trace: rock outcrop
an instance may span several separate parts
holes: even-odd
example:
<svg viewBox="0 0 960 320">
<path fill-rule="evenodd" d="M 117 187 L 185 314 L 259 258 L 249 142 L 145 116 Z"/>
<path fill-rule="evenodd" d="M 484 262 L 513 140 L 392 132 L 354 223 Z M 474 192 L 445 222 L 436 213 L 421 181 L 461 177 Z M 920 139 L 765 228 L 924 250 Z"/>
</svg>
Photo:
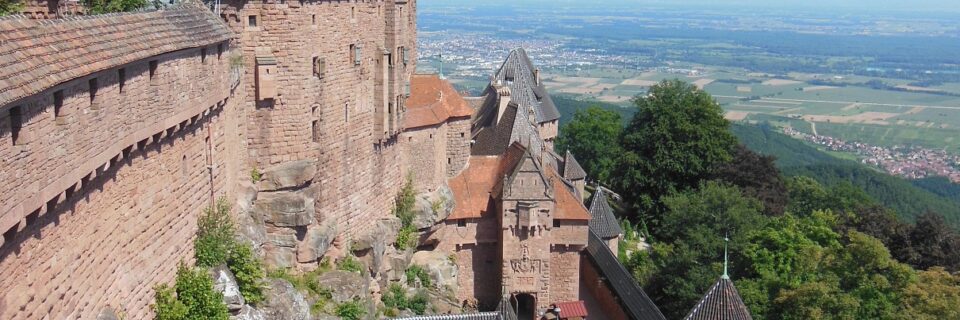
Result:
<svg viewBox="0 0 960 320">
<path fill-rule="evenodd" d="M 285 280 L 277 279 L 270 279 L 267 281 L 266 300 L 258 307 L 265 319 L 278 320 L 311 320 L 310 306 L 302 294 L 291 284 Z"/>
<path fill-rule="evenodd" d="M 231 313 L 239 312 L 245 304 L 244 298 L 240 292 L 239 286 L 234 275 L 225 264 L 209 269 L 210 276 L 214 281 L 214 290 L 222 294 L 224 302 Z"/>
<path fill-rule="evenodd" d="M 451 260 L 447 254 L 437 251 L 420 251 L 413 254 L 410 264 L 419 266 L 428 272 L 433 286 L 437 289 L 444 290 L 448 288 L 457 288 L 458 280 L 458 266 Z"/>
<path fill-rule="evenodd" d="M 453 193 L 447 185 L 443 185 L 434 192 L 417 195 L 414 210 L 415 214 L 412 225 L 418 229 L 423 229 L 428 228 L 447 218 L 453 211 L 455 204 Z"/>
<path fill-rule="evenodd" d="M 356 272 L 340 271 L 331 271 L 323 274 L 316 279 L 320 287 L 330 290 L 332 300 L 338 304 L 351 301 L 354 299 L 365 299 L 369 297 L 368 282 L 364 276 Z"/>
<path fill-rule="evenodd" d="M 261 178 L 257 185 L 261 191 L 275 191 L 285 189 L 299 188 L 308 185 L 314 178 L 317 173 L 317 163 L 313 160 L 302 160 L 298 161 L 289 162 L 265 169 L 262 173 Z"/>
</svg>

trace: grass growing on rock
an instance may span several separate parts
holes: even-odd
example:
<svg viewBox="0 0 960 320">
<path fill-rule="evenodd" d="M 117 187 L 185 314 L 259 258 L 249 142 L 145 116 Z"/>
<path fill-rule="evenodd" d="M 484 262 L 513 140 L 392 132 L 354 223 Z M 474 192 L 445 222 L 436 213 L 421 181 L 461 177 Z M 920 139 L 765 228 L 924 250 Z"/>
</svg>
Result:
<svg viewBox="0 0 960 320">
<path fill-rule="evenodd" d="M 393 212 L 400 220 L 401 224 L 401 228 L 398 232 L 397 238 L 395 246 L 398 250 L 403 250 L 417 246 L 417 231 L 413 224 L 415 213 L 416 196 L 412 180 L 412 176 L 408 176 L 406 182 L 397 195 Z"/>
</svg>

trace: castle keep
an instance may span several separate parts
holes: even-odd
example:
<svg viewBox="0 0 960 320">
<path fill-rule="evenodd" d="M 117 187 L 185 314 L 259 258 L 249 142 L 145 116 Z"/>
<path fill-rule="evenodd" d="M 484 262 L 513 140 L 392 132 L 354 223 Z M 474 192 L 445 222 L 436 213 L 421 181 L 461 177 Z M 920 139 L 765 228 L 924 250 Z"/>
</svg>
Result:
<svg viewBox="0 0 960 320">
<path fill-rule="evenodd" d="M 416 74 L 416 1 L 397 0 L 309 1 L 221 1 L 209 7 L 191 1 L 158 10 L 94 16 L 73 16 L 83 9 L 53 0 L 28 3 L 26 15 L 0 18 L 0 176 L 0 275 L 0 319 L 94 319 L 106 309 L 119 310 L 130 319 L 150 319 L 154 285 L 172 281 L 179 261 L 191 262 L 197 214 L 222 198 L 233 204 L 238 230 L 272 269 L 315 270 L 322 259 L 358 254 L 380 281 L 398 281 L 406 266 L 384 256 L 393 254 L 415 260 L 421 252 L 455 260 L 453 288 L 458 303 L 484 310 L 511 310 L 524 320 L 559 311 L 559 305 L 596 313 L 590 318 L 657 319 L 663 318 L 613 255 L 621 233 L 603 192 L 596 192 L 587 207 L 584 203 L 586 174 L 572 154 L 553 151 L 560 115 L 540 79 L 540 72 L 521 48 L 510 53 L 481 98 L 465 99 L 441 76 Z M 398 220 L 392 212 L 396 195 L 408 176 L 423 199 L 441 201 L 433 216 L 416 220 L 418 254 L 383 248 L 397 239 Z"/>
</svg>

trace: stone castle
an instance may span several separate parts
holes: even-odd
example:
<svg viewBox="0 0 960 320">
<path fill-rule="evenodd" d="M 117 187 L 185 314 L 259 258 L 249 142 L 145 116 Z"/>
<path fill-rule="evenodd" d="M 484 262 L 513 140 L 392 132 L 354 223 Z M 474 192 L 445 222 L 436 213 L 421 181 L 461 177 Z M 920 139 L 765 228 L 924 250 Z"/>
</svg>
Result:
<svg viewBox="0 0 960 320">
<path fill-rule="evenodd" d="M 424 201 L 440 201 L 443 208 L 432 217 L 417 220 L 418 250 L 456 259 L 456 299 L 483 310 L 510 309 L 523 320 L 553 314 L 564 319 L 580 308 L 600 319 L 663 319 L 659 312 L 615 258 L 620 231 L 602 188 L 585 200 L 586 174 L 572 155 L 553 151 L 560 115 L 540 79 L 540 72 L 522 49 L 512 51 L 481 97 L 462 97 L 449 82 L 436 75 L 416 74 L 416 0 L 221 1 L 209 7 L 190 2 L 148 12 L 84 16 L 74 3 L 50 0 L 30 2 L 24 15 L 0 18 L 0 181 L 0 242 L 0 319 L 94 319 L 105 308 L 122 309 L 129 320 L 150 318 L 154 284 L 172 281 L 178 261 L 191 259 L 197 214 L 221 198 L 232 202 L 240 231 L 271 267 L 311 270 L 323 259 L 360 251 L 372 256 L 372 273 L 390 273 L 391 263 L 381 262 L 390 229 L 396 229 L 395 196 L 409 176 Z"/>
</svg>

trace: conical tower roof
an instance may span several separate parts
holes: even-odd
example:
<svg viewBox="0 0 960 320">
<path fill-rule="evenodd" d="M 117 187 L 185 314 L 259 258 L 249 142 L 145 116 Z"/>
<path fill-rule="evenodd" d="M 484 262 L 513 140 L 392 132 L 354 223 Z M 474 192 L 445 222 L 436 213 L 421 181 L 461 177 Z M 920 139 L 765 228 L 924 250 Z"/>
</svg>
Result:
<svg viewBox="0 0 960 320">
<path fill-rule="evenodd" d="M 704 296 L 684 319 L 687 320 L 752 320 L 749 310 L 744 304 L 733 283 L 728 277 L 724 276 L 719 279 L 707 292 Z"/>
<path fill-rule="evenodd" d="M 599 236 L 604 239 L 608 239 L 617 237 L 623 233 L 623 231 L 617 220 L 609 203 L 603 188 L 598 185 L 596 191 L 591 198 L 589 209 L 591 215 L 591 219 L 589 223 L 589 228 Z"/>
</svg>

